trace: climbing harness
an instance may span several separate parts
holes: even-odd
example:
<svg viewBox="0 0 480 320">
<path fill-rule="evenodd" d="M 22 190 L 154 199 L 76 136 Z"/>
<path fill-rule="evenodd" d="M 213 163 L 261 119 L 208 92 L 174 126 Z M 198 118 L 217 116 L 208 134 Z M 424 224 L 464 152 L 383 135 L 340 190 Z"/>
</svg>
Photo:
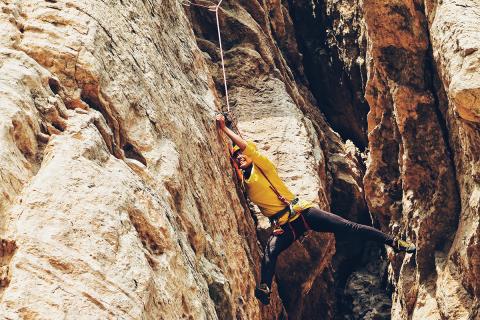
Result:
<svg viewBox="0 0 480 320">
<path fill-rule="evenodd" d="M 273 234 L 278 236 L 284 233 L 283 227 L 279 224 L 280 219 L 286 214 L 288 213 L 287 223 L 286 223 L 292 232 L 295 240 L 299 238 L 303 242 L 305 232 L 298 235 L 290 220 L 298 213 L 294 210 L 294 206 L 298 203 L 299 199 L 296 198 L 289 202 L 286 198 L 282 196 L 264 172 L 258 166 L 254 168 L 256 168 L 265 178 L 268 182 L 271 190 L 275 193 L 277 197 L 285 206 L 285 208 L 279 211 L 269 218 L 273 226 Z M 302 220 L 306 231 L 311 229 L 309 225 L 305 219 L 301 211 L 298 212 Z"/>
</svg>

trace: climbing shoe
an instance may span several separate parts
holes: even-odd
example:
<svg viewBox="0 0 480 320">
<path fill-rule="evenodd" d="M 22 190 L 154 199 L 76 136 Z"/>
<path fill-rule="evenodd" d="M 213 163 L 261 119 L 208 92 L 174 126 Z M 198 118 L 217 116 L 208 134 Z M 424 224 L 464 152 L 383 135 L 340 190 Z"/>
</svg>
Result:
<svg viewBox="0 0 480 320">
<path fill-rule="evenodd" d="M 416 248 L 414 244 L 399 239 L 395 239 L 392 246 L 393 250 L 397 253 L 399 252 L 414 253 L 416 252 Z"/>
<path fill-rule="evenodd" d="M 263 283 L 259 285 L 261 286 L 257 286 L 255 290 L 255 296 L 262 304 L 267 305 L 270 303 L 270 296 L 271 292 L 267 285 L 264 283 Z"/>
</svg>

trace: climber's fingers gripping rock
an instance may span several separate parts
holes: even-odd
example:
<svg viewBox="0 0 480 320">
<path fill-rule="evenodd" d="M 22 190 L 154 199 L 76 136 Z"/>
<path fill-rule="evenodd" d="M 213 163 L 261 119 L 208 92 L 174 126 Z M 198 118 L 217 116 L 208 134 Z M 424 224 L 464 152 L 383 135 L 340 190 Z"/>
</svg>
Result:
<svg viewBox="0 0 480 320">
<path fill-rule="evenodd" d="M 224 130 L 225 126 L 226 126 L 225 122 L 225 118 L 223 114 L 217 114 L 216 116 L 216 120 L 217 126 L 219 129 Z"/>
</svg>

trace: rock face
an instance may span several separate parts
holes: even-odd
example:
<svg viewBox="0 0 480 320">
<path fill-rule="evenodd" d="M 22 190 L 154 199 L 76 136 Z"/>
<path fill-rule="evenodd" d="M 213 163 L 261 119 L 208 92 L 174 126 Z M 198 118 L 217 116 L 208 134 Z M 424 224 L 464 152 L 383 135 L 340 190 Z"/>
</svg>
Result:
<svg viewBox="0 0 480 320">
<path fill-rule="evenodd" d="M 170 10 L 162 10 L 158 3 L 130 2 L 73 2 L 2 1 L 1 6 L 2 31 L 0 59 L 1 117 L 1 205 L 2 229 L 0 311 L 1 319 L 58 319 L 63 318 L 110 319 L 251 319 L 260 318 L 261 312 L 252 294 L 259 257 L 255 247 L 251 248 L 245 238 L 254 232 L 252 221 L 241 206 L 230 175 L 229 166 L 212 118 L 217 110 L 212 81 L 201 53 L 197 47 L 181 5 L 174 1 L 162 2 Z"/>
<path fill-rule="evenodd" d="M 2 138 L 1 265 L 1 316 L 12 319 L 104 318 L 155 319 L 252 319 L 281 317 L 286 311 L 277 295 L 269 308 L 260 308 L 253 295 L 260 258 L 253 220 L 235 189 L 223 143 L 212 120 L 221 103 L 215 42 L 208 52 L 209 39 L 197 41 L 205 52 L 199 50 L 182 6 L 176 2 L 159 3 L 75 2 L 3 1 L 1 13 L 2 34 L 1 41 Z M 221 13 L 230 85 L 240 128 L 273 158 L 282 174 L 296 192 L 328 209 L 334 182 L 342 183 L 363 203 L 361 183 L 362 170 L 354 148 L 347 147 L 327 125 L 302 81 L 296 82 L 293 72 L 301 75 L 302 66 L 288 13 L 279 2 L 258 7 L 249 2 L 244 7 L 229 3 Z M 332 283 L 331 257 L 335 251 L 333 235 L 317 235 L 291 249 L 292 259 L 281 259 L 278 279 L 287 311 L 293 319 L 320 312 L 319 305 L 328 307 L 325 318 L 334 313 L 330 297 L 322 291 Z M 251 31 L 239 47 L 234 45 L 238 34 L 232 28 L 239 25 Z M 297 275 L 295 262 L 303 264 L 305 272 Z"/>
<path fill-rule="evenodd" d="M 426 3 L 426 11 L 429 22 L 433 55 L 436 63 L 436 91 L 439 98 L 439 106 L 446 123 L 455 166 L 461 209 L 459 213 L 458 226 L 453 242 L 447 254 L 440 261 L 443 268 L 437 284 L 442 290 L 437 299 L 444 307 L 440 309 L 441 313 L 460 319 L 480 318 L 479 306 L 480 286 L 480 225 L 480 160 L 479 156 L 480 144 L 480 132 L 479 105 L 473 101 L 479 96 L 480 81 L 479 77 L 480 71 L 479 58 L 480 43 L 474 39 L 479 39 L 478 20 L 480 9 L 475 1 L 452 2 L 448 1 L 441 4 Z"/>
<path fill-rule="evenodd" d="M 371 109 L 369 116 L 369 138 L 371 149 L 365 183 L 367 198 L 371 212 L 379 216 L 381 225 L 390 227 L 392 231 L 416 242 L 418 249 L 416 256 L 395 257 L 392 262 L 392 277 L 398 284 L 394 297 L 393 316 L 401 319 L 414 312 L 417 302 L 430 310 L 429 296 L 435 296 L 435 281 L 436 251 L 442 251 L 455 229 L 458 202 L 453 169 L 440 123 L 437 117 L 435 101 L 429 81 L 430 76 L 425 64 L 428 45 L 427 31 L 424 27 L 424 17 L 419 6 L 409 8 L 406 4 L 398 3 L 369 2 L 364 4 L 367 32 L 372 41 L 369 52 L 371 59 L 366 93 Z M 419 318 L 431 315 L 427 311 Z M 388 29 L 379 32 L 381 26 Z"/>
<path fill-rule="evenodd" d="M 295 0 L 289 2 L 289 11 L 293 19 L 297 38 L 305 66 L 305 72 L 309 82 L 309 87 L 319 103 L 320 108 L 334 129 L 339 132 L 344 139 L 351 139 L 362 151 L 367 145 L 367 121 L 368 105 L 365 100 L 365 83 L 366 79 L 365 64 L 365 53 L 366 47 L 362 17 L 362 8 L 357 1 L 330 1 L 315 1 Z"/>
<path fill-rule="evenodd" d="M 479 6 L 475 0 L 263 1 L 224 1 L 219 12 L 231 106 L 238 129 L 276 163 L 280 174 L 298 195 L 351 220 L 374 224 L 385 231 L 417 243 L 416 255 L 396 254 L 379 246 L 356 243 L 328 234 L 310 234 L 303 243 L 297 242 L 279 258 L 271 306 L 261 307 L 252 295 L 259 276 L 261 249 L 269 233 L 269 221 L 248 208 L 229 163 L 224 138 L 215 130 L 214 114 L 226 109 L 214 11 L 173 1 L 0 1 L 0 7 L 0 310 L 1 319 L 478 319 L 480 307 L 480 117 Z M 367 148 L 366 163 L 359 151 Z"/>
<path fill-rule="evenodd" d="M 478 172 L 479 128 L 475 117 L 477 105 L 469 101 L 475 97 L 478 84 L 478 61 L 475 57 L 477 42 L 469 41 L 478 38 L 478 28 L 474 27 L 475 4 L 466 2 L 446 1 L 440 3 L 415 1 L 364 1 L 363 6 L 368 46 L 367 60 L 368 76 L 366 95 L 371 109 L 369 115 L 369 142 L 370 152 L 364 181 L 367 200 L 370 210 L 384 228 L 416 242 L 418 250 L 415 256 L 391 256 L 390 276 L 395 288 L 393 298 L 392 319 L 473 319 L 478 317 L 478 273 L 479 209 L 475 194 L 479 186 Z M 463 5 L 472 7 L 472 11 L 463 16 Z"/>
</svg>

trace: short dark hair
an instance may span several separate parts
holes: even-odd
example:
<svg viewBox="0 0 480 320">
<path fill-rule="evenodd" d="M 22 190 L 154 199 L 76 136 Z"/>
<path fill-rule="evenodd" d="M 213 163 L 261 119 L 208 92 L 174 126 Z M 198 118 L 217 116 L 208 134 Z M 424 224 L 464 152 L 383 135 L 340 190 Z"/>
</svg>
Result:
<svg viewBox="0 0 480 320">
<path fill-rule="evenodd" d="M 235 158 L 237 157 L 238 153 L 240 153 L 242 151 L 238 145 L 234 144 L 232 146 L 232 158 L 236 159 Z"/>
<path fill-rule="evenodd" d="M 232 154 L 232 156 L 235 160 L 240 152 L 241 154 L 241 149 L 239 149 L 235 150 Z"/>
</svg>

